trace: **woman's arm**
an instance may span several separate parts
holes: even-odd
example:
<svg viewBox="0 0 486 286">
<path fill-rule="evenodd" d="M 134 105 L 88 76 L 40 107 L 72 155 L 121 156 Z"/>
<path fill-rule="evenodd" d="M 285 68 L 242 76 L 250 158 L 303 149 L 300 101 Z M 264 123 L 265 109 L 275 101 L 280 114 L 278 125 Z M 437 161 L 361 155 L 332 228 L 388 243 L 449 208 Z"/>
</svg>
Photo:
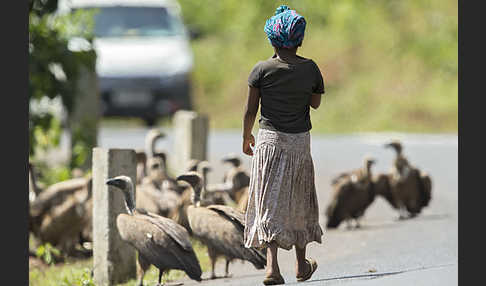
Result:
<svg viewBox="0 0 486 286">
<path fill-rule="evenodd" d="M 249 86 L 248 91 L 248 98 L 243 120 L 243 152 L 248 155 L 252 156 L 253 152 L 250 146 L 251 144 L 252 148 L 255 144 L 255 140 L 252 134 L 251 134 L 258 110 L 259 105 L 260 97 L 259 89 L 254 87 Z"/>
<path fill-rule="evenodd" d="M 311 107 L 315 109 L 316 109 L 320 106 L 321 102 L 321 100 L 322 94 L 317 93 L 313 93 L 311 97 L 310 104 Z"/>
</svg>

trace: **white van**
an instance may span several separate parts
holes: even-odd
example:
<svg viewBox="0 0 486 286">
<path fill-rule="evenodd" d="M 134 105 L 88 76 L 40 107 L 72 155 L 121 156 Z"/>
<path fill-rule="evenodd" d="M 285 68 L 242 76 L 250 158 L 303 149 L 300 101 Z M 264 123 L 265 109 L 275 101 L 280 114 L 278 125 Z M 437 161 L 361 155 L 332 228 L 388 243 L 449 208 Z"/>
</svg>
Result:
<svg viewBox="0 0 486 286">
<path fill-rule="evenodd" d="M 78 9 L 96 9 L 94 19 L 94 49 L 97 54 L 97 61 L 96 68 L 102 100 L 102 112 L 104 116 L 128 116 L 141 117 L 151 126 L 158 117 L 170 115 L 179 109 L 191 109 L 190 86 L 190 76 L 193 66 L 193 55 L 189 43 L 188 30 L 184 27 L 181 17 L 180 6 L 175 0 L 118 0 L 114 1 L 102 0 L 59 0 L 58 7 L 58 12 L 65 13 Z"/>
</svg>

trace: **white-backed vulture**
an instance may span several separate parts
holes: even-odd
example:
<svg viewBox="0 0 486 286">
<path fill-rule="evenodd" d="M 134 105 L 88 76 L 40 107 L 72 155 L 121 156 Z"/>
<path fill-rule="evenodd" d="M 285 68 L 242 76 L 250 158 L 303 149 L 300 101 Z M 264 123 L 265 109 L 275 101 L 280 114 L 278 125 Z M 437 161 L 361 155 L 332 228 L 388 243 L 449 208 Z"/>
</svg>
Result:
<svg viewBox="0 0 486 286">
<path fill-rule="evenodd" d="M 166 137 L 160 130 L 156 129 L 150 129 L 147 133 L 144 140 L 144 149 L 136 151 L 137 167 L 137 179 L 136 184 L 142 184 L 143 180 L 148 174 L 147 166 L 147 162 L 148 158 L 154 157 L 155 151 L 155 145 L 158 139 Z"/>
<path fill-rule="evenodd" d="M 175 180 L 169 178 L 166 166 L 166 156 L 164 152 L 155 152 L 155 145 L 157 140 L 165 136 L 162 132 L 157 129 L 150 129 L 146 137 L 145 145 L 147 157 L 145 161 L 145 172 L 146 176 L 142 179 L 142 183 L 137 185 L 136 200 L 136 207 L 141 208 L 153 213 L 166 217 L 171 217 L 179 204 L 180 198 Z"/>
<path fill-rule="evenodd" d="M 223 157 L 222 162 L 231 164 L 231 168 L 225 173 L 223 179 L 223 183 L 229 190 L 229 194 L 232 199 L 239 205 L 242 198 L 247 199 L 247 195 L 250 180 L 250 176 L 241 166 L 241 160 L 237 155 L 233 154 L 228 154 L 227 156 Z M 244 211 L 246 211 L 246 207 L 245 205 Z"/>
<path fill-rule="evenodd" d="M 419 214 L 424 207 L 428 206 L 431 199 L 432 182 L 430 176 L 426 173 L 411 165 L 402 152 L 403 151 L 403 147 L 400 141 L 395 140 L 385 145 L 385 148 L 392 148 L 396 154 L 391 172 L 390 171 L 391 177 L 390 183 L 394 201 L 400 213 L 399 218 L 413 217 Z"/>
<path fill-rule="evenodd" d="M 374 185 L 372 181 L 371 168 L 375 161 L 370 158 L 365 158 L 364 162 L 364 166 L 360 169 L 340 175 L 339 179 L 335 179 L 332 184 L 333 192 L 331 196 L 331 200 L 326 210 L 327 222 L 327 228 L 337 228 L 342 221 L 346 221 L 349 228 L 351 225 L 351 220 L 355 220 L 356 227 L 359 227 L 359 219 L 363 216 L 365 211 L 375 198 Z"/>
<path fill-rule="evenodd" d="M 172 177 L 168 174 L 167 160 L 167 156 L 166 153 L 162 152 L 155 152 L 154 157 L 160 158 L 161 167 L 160 171 L 162 174 L 162 179 L 163 177 L 161 188 L 164 189 L 169 189 L 175 192 L 180 195 L 185 191 L 186 187 L 186 186 L 180 184 Z"/>
<path fill-rule="evenodd" d="M 192 235 L 208 247 L 208 254 L 211 261 L 212 270 L 211 279 L 216 278 L 215 271 L 215 264 L 218 257 L 223 256 L 226 260 L 225 276 L 229 277 L 229 263 L 234 259 L 242 259 L 250 262 L 258 269 L 264 269 L 266 262 L 266 255 L 264 251 L 253 248 L 246 248 L 244 245 L 244 230 L 245 224 L 244 217 L 244 213 L 228 206 L 218 205 L 205 205 L 201 198 L 201 193 L 203 185 L 203 178 L 196 172 L 190 172 L 178 177 L 177 180 L 185 181 L 191 186 L 192 192 L 192 205 L 188 206 L 187 211 L 187 215 L 190 226 L 192 230 Z"/>
<path fill-rule="evenodd" d="M 374 184 L 375 195 L 378 196 L 383 197 L 394 209 L 398 209 L 398 205 L 396 203 L 391 190 L 391 174 L 379 173 L 381 174 L 375 175 L 374 174 L 372 180 Z"/>
<path fill-rule="evenodd" d="M 361 180 L 365 179 L 367 180 L 371 180 L 371 173 L 370 171 L 371 167 L 375 162 L 375 160 L 368 156 L 365 156 L 364 161 L 364 166 L 360 168 L 346 172 L 343 172 L 337 176 L 332 179 L 331 184 L 332 185 L 338 184 L 340 180 L 345 179 L 350 179 L 355 182 L 360 178 Z"/>
<path fill-rule="evenodd" d="M 168 172 L 167 163 L 167 156 L 164 152 L 160 152 L 156 150 L 155 145 L 158 140 L 165 137 L 164 133 L 157 129 L 151 129 L 148 133 L 145 140 L 145 152 L 147 157 L 145 163 L 145 176 L 139 183 L 137 178 L 138 184 L 149 182 L 153 184 L 157 184 L 157 188 L 160 189 L 164 187 L 170 189 L 180 195 L 184 190 L 185 188 L 178 185 L 175 179 L 169 176 Z"/>
<path fill-rule="evenodd" d="M 145 150 L 147 158 L 149 158 L 154 157 L 154 156 L 156 152 L 155 148 L 156 142 L 160 139 L 165 137 L 166 135 L 158 129 L 153 128 L 149 130 L 145 138 Z"/>
<path fill-rule="evenodd" d="M 212 185 L 208 185 L 207 174 L 212 170 L 210 165 L 208 161 L 201 161 L 197 166 L 198 172 L 202 177 L 203 181 L 202 192 L 202 198 L 207 204 L 230 205 L 235 205 L 234 201 L 229 194 L 231 191 L 231 189 L 219 189 L 212 186 L 219 186 L 218 184 Z"/>
<path fill-rule="evenodd" d="M 149 181 L 157 183 L 159 185 L 159 189 L 165 174 L 164 170 L 165 164 L 161 156 L 155 156 L 156 152 L 155 147 L 158 140 L 165 137 L 164 133 L 157 129 L 150 129 L 145 137 L 145 171 L 145 176 L 139 181 L 138 177 L 137 180 L 138 183 L 144 183 Z"/>
<path fill-rule="evenodd" d="M 177 207 L 176 208 L 176 212 L 171 215 L 170 218 L 172 219 L 182 226 L 187 230 L 190 235 L 192 235 L 192 231 L 189 224 L 187 216 L 187 208 L 191 203 L 191 198 L 192 192 L 189 187 L 181 194 L 180 198 L 179 203 Z"/>
<path fill-rule="evenodd" d="M 39 238 L 42 243 L 48 242 L 66 253 L 71 255 L 75 253 L 75 246 L 79 243 L 80 237 L 83 231 L 89 231 L 92 222 L 85 219 L 90 216 L 91 209 L 86 206 L 91 198 L 91 177 L 72 179 L 57 183 L 50 186 L 45 190 L 40 193 L 30 205 L 29 216 L 30 220 L 29 225 L 35 236 Z"/>
<path fill-rule="evenodd" d="M 201 281 L 202 271 L 199 262 L 191 244 L 186 230 L 172 220 L 149 212 L 143 209 L 135 208 L 133 189 L 133 184 L 129 176 L 118 176 L 106 181 L 107 185 L 114 186 L 116 190 L 121 190 L 125 198 L 125 204 L 128 214 L 119 214 L 116 219 L 116 225 L 122 239 L 135 248 L 138 252 L 138 261 L 142 271 L 139 285 L 143 285 L 143 278 L 146 271 L 152 264 L 159 269 L 159 279 L 157 285 L 161 285 L 162 274 L 166 271 L 172 269 L 176 269 L 184 271 L 190 278 L 197 281 Z"/>
<path fill-rule="evenodd" d="M 166 217 L 171 217 L 174 213 L 180 203 L 180 196 L 175 192 L 169 189 L 163 188 L 159 189 L 153 184 L 148 182 L 141 185 L 137 186 L 136 199 L 136 207 L 145 209 L 150 212 Z"/>
<path fill-rule="evenodd" d="M 184 227 L 192 236 L 192 231 L 188 221 L 187 214 L 187 207 L 192 204 L 191 195 L 192 197 L 192 190 L 190 187 L 186 187 L 184 191 L 180 197 L 179 205 L 177 207 L 177 211 L 170 217 L 173 219 Z M 206 191 L 207 183 L 202 186 L 203 199 L 206 204 L 220 204 L 231 203 L 232 201 L 227 192 L 214 190 L 214 191 Z M 198 170 L 202 177 L 207 178 L 207 174 L 210 170 L 209 162 L 192 159 L 188 165 L 188 172 L 196 172 L 190 170 Z"/>
</svg>

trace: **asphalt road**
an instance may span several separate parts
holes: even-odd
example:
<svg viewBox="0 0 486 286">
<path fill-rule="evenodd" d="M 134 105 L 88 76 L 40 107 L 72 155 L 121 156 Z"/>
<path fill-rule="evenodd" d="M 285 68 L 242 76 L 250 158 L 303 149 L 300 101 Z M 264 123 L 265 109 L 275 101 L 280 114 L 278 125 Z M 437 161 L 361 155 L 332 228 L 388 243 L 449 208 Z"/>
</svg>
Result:
<svg viewBox="0 0 486 286">
<path fill-rule="evenodd" d="M 458 285 L 458 146 L 457 135 L 368 134 L 336 136 L 316 135 L 312 133 L 311 150 L 315 166 L 317 191 L 321 216 L 320 222 L 324 231 L 323 244 L 311 243 L 308 248 L 308 256 L 315 258 L 319 265 L 311 280 L 300 284 L 309 285 L 435 285 Z M 389 170 L 394 154 L 381 146 L 391 138 L 403 140 L 405 154 L 411 163 L 428 172 L 433 179 L 432 202 L 416 219 L 397 221 L 398 214 L 380 197 L 369 207 L 362 221 L 362 228 L 355 230 L 347 230 L 343 224 L 336 230 L 325 230 L 324 226 L 326 221 L 324 210 L 328 203 L 330 191 L 330 179 L 339 172 L 359 167 L 365 155 L 371 155 L 377 159 L 373 172 L 384 172 Z M 241 135 L 239 131 L 210 132 L 209 143 L 209 160 L 214 169 L 209 175 L 210 183 L 220 182 L 226 167 L 220 161 L 221 157 L 231 152 L 241 154 L 244 166 L 248 168 L 251 158 L 241 153 Z M 237 261 L 230 265 L 231 278 L 224 278 L 213 280 L 205 280 L 201 283 L 184 279 L 184 285 L 261 285 L 265 270 L 257 270 L 250 264 Z M 104 128 L 100 131 L 99 142 L 100 147 L 135 148 L 142 148 L 146 129 L 139 128 L 123 129 Z M 293 251 L 279 250 L 279 258 L 281 271 L 288 285 L 298 284 L 295 279 Z M 170 129 L 165 131 L 168 136 L 158 144 L 157 148 L 167 151 L 169 156 L 174 144 Z M 224 265 L 222 260 L 217 263 L 217 275 L 224 275 Z M 205 273 L 202 278 L 207 278 L 210 273 Z"/>
</svg>

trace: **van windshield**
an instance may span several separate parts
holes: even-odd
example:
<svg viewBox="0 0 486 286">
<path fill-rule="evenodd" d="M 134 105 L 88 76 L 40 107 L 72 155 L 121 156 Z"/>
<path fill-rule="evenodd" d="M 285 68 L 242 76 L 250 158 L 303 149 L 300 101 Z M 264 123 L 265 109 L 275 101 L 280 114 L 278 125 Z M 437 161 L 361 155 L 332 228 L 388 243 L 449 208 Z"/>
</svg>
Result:
<svg viewBox="0 0 486 286">
<path fill-rule="evenodd" d="M 98 7 L 89 9 L 95 9 L 94 18 L 94 33 L 96 37 L 128 37 L 132 36 L 136 37 L 143 36 L 168 36 L 177 35 L 183 33 L 183 26 L 179 19 L 169 14 L 166 8 L 160 7 Z"/>
</svg>

